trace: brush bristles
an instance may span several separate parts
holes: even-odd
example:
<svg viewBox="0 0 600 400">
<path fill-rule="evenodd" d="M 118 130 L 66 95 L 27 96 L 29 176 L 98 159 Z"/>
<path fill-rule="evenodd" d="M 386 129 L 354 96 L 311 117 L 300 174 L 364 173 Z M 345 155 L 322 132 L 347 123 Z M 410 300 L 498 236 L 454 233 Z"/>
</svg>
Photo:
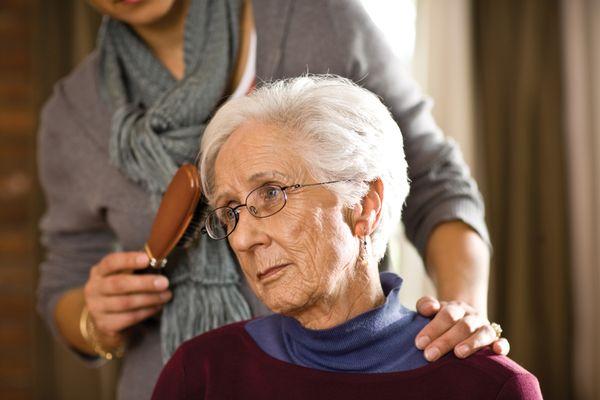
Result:
<svg viewBox="0 0 600 400">
<path fill-rule="evenodd" d="M 199 202 L 198 206 L 196 208 L 188 226 L 176 246 L 186 248 L 198 240 L 202 232 L 203 222 L 204 221 L 203 214 L 203 202 Z"/>
</svg>

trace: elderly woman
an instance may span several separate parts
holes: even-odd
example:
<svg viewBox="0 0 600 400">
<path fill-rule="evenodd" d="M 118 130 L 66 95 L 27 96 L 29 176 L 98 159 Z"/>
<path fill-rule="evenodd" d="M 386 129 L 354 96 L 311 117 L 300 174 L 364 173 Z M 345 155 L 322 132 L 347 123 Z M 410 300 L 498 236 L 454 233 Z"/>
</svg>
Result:
<svg viewBox="0 0 600 400">
<path fill-rule="evenodd" d="M 197 337 L 183 344 L 164 368 L 154 391 L 154 398 L 263 398 L 321 398 L 325 399 L 376 398 L 459 398 L 536 399 L 541 397 L 536 378 L 509 359 L 484 350 L 463 361 L 450 355 L 430 364 L 414 345 L 415 336 L 429 321 L 399 304 L 400 278 L 390 273 L 378 274 L 378 261 L 382 258 L 409 189 L 399 129 L 378 97 L 340 77 L 304 77 L 267 85 L 250 96 L 233 100 L 220 109 L 208 126 L 202 140 L 201 170 L 204 191 L 213 209 L 205 220 L 205 232 L 215 240 L 228 240 L 253 291 L 276 314 L 254 320 L 232 324 Z"/>
</svg>

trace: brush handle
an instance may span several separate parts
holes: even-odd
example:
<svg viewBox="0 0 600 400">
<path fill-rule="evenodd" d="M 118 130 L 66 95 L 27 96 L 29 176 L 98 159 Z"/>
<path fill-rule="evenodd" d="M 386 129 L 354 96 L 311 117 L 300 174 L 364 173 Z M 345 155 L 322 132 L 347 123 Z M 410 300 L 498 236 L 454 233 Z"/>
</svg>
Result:
<svg viewBox="0 0 600 400">
<path fill-rule="evenodd" d="M 171 181 L 164 195 L 154 220 L 149 238 L 145 245 L 144 249 L 150 260 L 150 267 L 160 269 L 166 266 L 168 256 L 186 232 L 195 214 L 201 195 L 201 184 L 199 171 L 195 165 L 189 164 L 183 164 L 178 170 Z"/>
</svg>

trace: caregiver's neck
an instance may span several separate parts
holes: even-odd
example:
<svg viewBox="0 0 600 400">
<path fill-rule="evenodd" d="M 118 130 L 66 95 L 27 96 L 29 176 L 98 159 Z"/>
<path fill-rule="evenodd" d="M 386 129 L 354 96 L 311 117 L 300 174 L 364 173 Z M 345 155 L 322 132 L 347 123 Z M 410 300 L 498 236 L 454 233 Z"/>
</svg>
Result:
<svg viewBox="0 0 600 400">
<path fill-rule="evenodd" d="M 139 25 L 131 25 L 132 29 L 140 36 L 152 51 L 153 53 L 171 73 L 175 79 L 179 80 L 183 78 L 185 72 L 184 45 L 185 22 L 191 0 L 181 0 L 173 2 L 172 8 L 161 18 L 149 24 Z"/>
<path fill-rule="evenodd" d="M 320 330 L 332 328 L 385 303 L 385 297 L 381 286 L 377 264 L 368 266 L 364 265 L 355 267 L 352 273 L 342 272 L 345 276 L 335 285 L 331 292 L 289 316 L 295 318 L 305 329 Z"/>
</svg>

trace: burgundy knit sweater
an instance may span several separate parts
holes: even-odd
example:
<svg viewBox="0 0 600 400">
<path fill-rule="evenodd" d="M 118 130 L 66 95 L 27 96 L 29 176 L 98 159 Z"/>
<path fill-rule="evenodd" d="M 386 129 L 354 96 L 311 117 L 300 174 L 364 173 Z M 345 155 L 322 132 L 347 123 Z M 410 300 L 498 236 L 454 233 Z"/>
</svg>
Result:
<svg viewBox="0 0 600 400">
<path fill-rule="evenodd" d="M 277 360 L 262 351 L 244 328 L 246 320 L 220 328 L 192 339 L 181 346 L 164 368 L 154 390 L 153 399 L 320 399 L 328 400 L 371 399 L 525 399 L 529 400 L 542 398 L 538 382 L 534 376 L 507 357 L 494 355 L 490 350 L 481 351 L 465 360 L 458 359 L 451 354 L 423 367 L 407 371 L 386 373 L 343 373 L 323 371 L 304 367 Z"/>
</svg>

